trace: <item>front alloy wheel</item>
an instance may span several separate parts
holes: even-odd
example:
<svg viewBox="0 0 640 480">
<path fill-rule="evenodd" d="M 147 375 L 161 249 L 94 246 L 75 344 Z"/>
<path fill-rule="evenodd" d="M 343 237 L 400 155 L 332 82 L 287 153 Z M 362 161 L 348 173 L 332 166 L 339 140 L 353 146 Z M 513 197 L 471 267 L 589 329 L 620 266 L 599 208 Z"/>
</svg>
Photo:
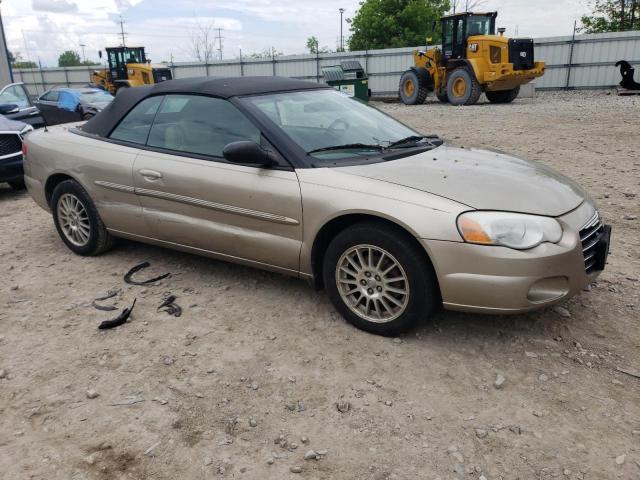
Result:
<svg viewBox="0 0 640 480">
<path fill-rule="evenodd" d="M 325 287 L 332 302 L 345 319 L 360 329 L 380 335 L 393 336 L 412 328 L 420 321 L 430 316 L 439 298 L 439 293 L 432 266 L 426 253 L 413 237 L 398 227 L 379 221 L 371 220 L 355 224 L 338 233 L 330 243 L 325 253 L 323 263 L 323 278 Z"/>
<path fill-rule="evenodd" d="M 368 321 L 376 323 L 384 323 L 395 320 L 405 311 L 410 295 L 409 281 L 405 272 L 401 265 L 388 251 L 373 245 L 357 245 L 344 252 L 336 265 L 336 280 L 341 298 L 353 313 Z"/>
</svg>

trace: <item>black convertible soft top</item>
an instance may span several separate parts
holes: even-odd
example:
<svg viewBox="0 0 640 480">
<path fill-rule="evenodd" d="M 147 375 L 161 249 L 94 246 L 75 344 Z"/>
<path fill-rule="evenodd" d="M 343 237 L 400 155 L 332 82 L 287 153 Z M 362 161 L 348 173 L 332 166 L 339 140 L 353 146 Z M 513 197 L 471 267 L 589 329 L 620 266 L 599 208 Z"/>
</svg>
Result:
<svg viewBox="0 0 640 480">
<path fill-rule="evenodd" d="M 251 77 L 196 77 L 165 81 L 157 84 L 123 89 L 118 94 L 114 100 L 99 114 L 93 117 L 82 126 L 82 131 L 86 133 L 104 137 L 108 135 L 130 109 L 143 99 L 155 95 L 171 93 L 176 94 L 197 94 L 228 98 L 237 96 L 317 89 L 331 87 L 325 84 L 274 76 L 255 76 Z"/>
</svg>

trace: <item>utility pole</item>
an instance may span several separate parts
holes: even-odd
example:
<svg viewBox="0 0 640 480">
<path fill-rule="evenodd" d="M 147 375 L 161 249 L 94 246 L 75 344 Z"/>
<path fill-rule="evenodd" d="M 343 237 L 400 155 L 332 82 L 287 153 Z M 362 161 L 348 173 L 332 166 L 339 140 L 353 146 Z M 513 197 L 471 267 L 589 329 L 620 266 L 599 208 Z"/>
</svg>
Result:
<svg viewBox="0 0 640 480">
<path fill-rule="evenodd" d="M 223 60 L 223 38 L 221 34 L 222 29 L 221 28 L 217 28 L 217 34 L 216 38 L 218 42 L 218 49 L 217 49 L 219 53 L 219 60 Z"/>
<path fill-rule="evenodd" d="M 340 52 L 344 52 L 343 23 L 343 14 L 346 10 L 343 8 L 339 8 L 340 16 Z"/>
<path fill-rule="evenodd" d="M 121 15 L 120 18 L 120 22 L 119 20 L 120 28 L 121 32 L 120 33 L 122 41 L 122 43 L 121 41 L 123 48 L 125 45 L 125 38 L 126 34 L 124 31 L 124 23 L 125 23 Z"/>
<path fill-rule="evenodd" d="M 82 51 L 82 56 L 83 62 L 86 62 L 85 50 L 86 44 L 82 43 L 78 45 L 81 47 Z"/>
</svg>

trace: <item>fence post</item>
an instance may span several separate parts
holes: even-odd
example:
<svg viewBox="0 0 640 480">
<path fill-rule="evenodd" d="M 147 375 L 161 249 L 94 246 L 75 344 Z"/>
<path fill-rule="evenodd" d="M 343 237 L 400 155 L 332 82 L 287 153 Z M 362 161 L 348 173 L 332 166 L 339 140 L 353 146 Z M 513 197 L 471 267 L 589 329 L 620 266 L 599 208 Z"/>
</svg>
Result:
<svg viewBox="0 0 640 480">
<path fill-rule="evenodd" d="M 276 63 L 274 51 L 272 46 L 271 57 L 272 55 L 272 68 L 273 76 L 276 76 Z"/>
<path fill-rule="evenodd" d="M 173 60 L 173 54 L 171 57 L 170 69 L 171 73 L 171 78 L 174 79 L 175 79 L 175 68 Z"/>
<path fill-rule="evenodd" d="M 69 79 L 67 69 L 68 68 L 64 67 L 63 68 L 64 71 L 66 84 L 69 89 L 70 86 Z"/>
<path fill-rule="evenodd" d="M 575 42 L 575 38 L 576 32 L 577 21 L 574 21 L 573 35 L 572 36 L 570 51 L 568 67 L 566 80 L 566 84 L 565 89 L 569 90 L 570 86 L 570 77 L 572 66 L 572 62 Z"/>
<path fill-rule="evenodd" d="M 240 65 L 240 75 L 241 77 L 244 76 L 243 60 L 242 57 L 242 51 L 240 48 L 240 55 L 239 59 Z"/>
<path fill-rule="evenodd" d="M 320 62 L 318 49 L 316 47 L 316 79 L 317 83 L 320 83 Z"/>
</svg>

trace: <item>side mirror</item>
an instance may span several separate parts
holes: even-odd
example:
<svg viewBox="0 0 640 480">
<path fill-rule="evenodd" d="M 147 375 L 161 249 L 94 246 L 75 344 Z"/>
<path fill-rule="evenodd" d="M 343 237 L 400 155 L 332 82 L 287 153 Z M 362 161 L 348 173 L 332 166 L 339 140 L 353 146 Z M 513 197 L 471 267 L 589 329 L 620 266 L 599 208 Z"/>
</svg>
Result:
<svg viewBox="0 0 640 480">
<path fill-rule="evenodd" d="M 17 113 L 20 111 L 18 105 L 14 104 L 0 104 L 0 114 L 4 115 L 9 114 Z"/>
<path fill-rule="evenodd" d="M 223 155 L 226 160 L 233 163 L 253 165 L 263 167 L 269 167 L 275 163 L 269 152 L 263 148 L 256 142 L 247 140 L 243 141 L 238 141 L 227 144 L 223 150 Z"/>
<path fill-rule="evenodd" d="M 99 49 L 98 54 L 99 58 L 102 59 L 102 51 L 100 50 Z"/>
</svg>

